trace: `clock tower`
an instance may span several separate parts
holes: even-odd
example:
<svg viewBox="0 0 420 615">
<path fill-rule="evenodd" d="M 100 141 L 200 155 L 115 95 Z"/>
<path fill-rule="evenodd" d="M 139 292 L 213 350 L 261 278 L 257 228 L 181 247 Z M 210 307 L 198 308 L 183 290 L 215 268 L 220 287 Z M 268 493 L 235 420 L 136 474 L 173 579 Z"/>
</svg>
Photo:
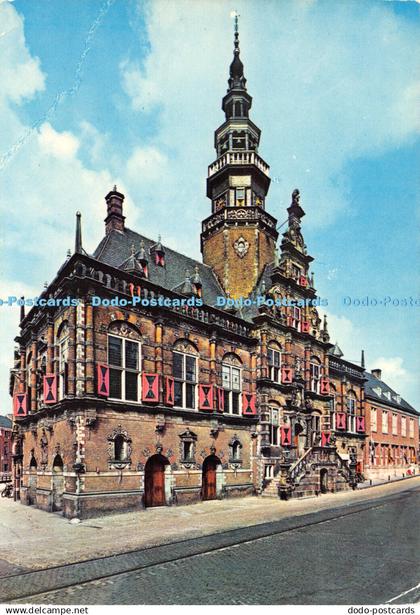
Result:
<svg viewBox="0 0 420 615">
<path fill-rule="evenodd" d="M 201 247 L 204 263 L 212 267 L 225 291 L 233 298 L 247 297 L 253 289 L 265 265 L 274 261 L 276 240 L 278 236 L 276 219 L 265 211 L 265 201 L 270 184 L 269 166 L 258 154 L 261 130 L 248 118 L 253 99 L 247 92 L 243 65 L 240 58 L 238 21 L 235 17 L 234 56 L 230 69 L 227 92 L 222 101 L 222 108 L 225 114 L 225 121 L 215 132 L 215 147 L 218 158 L 208 167 L 207 194 L 212 204 L 212 214 L 202 222 Z"/>
</svg>

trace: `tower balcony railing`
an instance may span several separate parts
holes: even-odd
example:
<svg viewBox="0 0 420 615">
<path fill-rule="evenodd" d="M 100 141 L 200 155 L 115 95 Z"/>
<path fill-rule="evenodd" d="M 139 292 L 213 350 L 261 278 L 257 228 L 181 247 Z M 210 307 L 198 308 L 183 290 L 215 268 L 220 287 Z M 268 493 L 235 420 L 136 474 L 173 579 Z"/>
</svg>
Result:
<svg viewBox="0 0 420 615">
<path fill-rule="evenodd" d="M 239 151 L 237 152 L 228 152 L 219 157 L 219 158 L 208 167 L 208 177 L 211 177 L 227 165 L 248 165 L 253 164 L 269 177 L 269 165 L 253 151 Z"/>
</svg>

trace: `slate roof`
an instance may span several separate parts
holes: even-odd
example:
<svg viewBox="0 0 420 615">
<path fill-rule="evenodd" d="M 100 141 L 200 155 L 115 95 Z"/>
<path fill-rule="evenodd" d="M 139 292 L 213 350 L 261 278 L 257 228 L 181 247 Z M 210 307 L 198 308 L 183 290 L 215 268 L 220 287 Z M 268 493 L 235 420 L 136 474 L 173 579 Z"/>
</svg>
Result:
<svg viewBox="0 0 420 615">
<path fill-rule="evenodd" d="M 385 383 L 381 380 L 377 378 L 372 374 L 366 371 L 364 376 L 368 379 L 365 383 L 365 390 L 366 396 L 374 400 L 400 409 L 408 413 L 418 416 L 420 416 L 419 412 L 407 402 Z M 390 399 L 385 395 L 386 393 L 390 394 Z M 378 392 L 374 391 L 378 388 Z"/>
<path fill-rule="evenodd" d="M 12 422 L 7 416 L 1 415 L 0 416 L 0 428 L 12 429 Z"/>
<path fill-rule="evenodd" d="M 154 255 L 149 249 L 157 245 L 157 240 L 152 240 L 127 228 L 123 232 L 113 230 L 101 240 L 93 255 L 94 258 L 111 266 L 118 268 L 131 257 L 131 247 L 134 243 L 136 250 L 136 255 L 140 250 L 140 245 L 143 240 L 148 262 L 149 280 L 153 283 L 169 290 L 179 289 L 184 284 L 187 269 L 190 276 L 194 276 L 196 266 L 198 269 L 202 284 L 202 297 L 205 303 L 212 306 L 216 305 L 217 296 L 226 296 L 211 267 L 171 249 L 164 245 L 165 255 L 165 267 L 155 265 Z"/>
</svg>

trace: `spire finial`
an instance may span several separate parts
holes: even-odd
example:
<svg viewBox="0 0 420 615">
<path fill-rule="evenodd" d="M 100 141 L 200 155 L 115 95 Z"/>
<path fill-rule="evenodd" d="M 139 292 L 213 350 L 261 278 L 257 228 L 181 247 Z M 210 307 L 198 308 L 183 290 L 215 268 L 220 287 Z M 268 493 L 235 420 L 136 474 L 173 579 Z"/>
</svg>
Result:
<svg viewBox="0 0 420 615">
<path fill-rule="evenodd" d="M 23 296 L 19 299 L 21 299 L 20 312 L 20 322 L 22 322 L 24 320 L 25 316 L 25 307 L 24 296 Z"/>
<path fill-rule="evenodd" d="M 75 244 L 75 248 L 74 253 L 78 254 L 82 253 L 82 240 L 81 219 L 81 212 L 77 210 L 76 215 L 76 223 Z"/>
<path fill-rule="evenodd" d="M 365 368 L 365 356 L 363 348 L 361 351 L 361 366 L 364 370 Z"/>
<path fill-rule="evenodd" d="M 135 246 L 133 242 L 131 245 L 131 255 L 134 256 L 135 254 Z"/>
</svg>

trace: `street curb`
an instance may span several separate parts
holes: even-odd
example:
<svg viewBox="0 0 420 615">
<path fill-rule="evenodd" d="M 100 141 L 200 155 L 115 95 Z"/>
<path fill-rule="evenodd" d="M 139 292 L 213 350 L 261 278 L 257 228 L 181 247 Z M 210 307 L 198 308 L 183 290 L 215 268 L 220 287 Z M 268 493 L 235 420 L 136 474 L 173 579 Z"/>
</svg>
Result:
<svg viewBox="0 0 420 615">
<path fill-rule="evenodd" d="M 285 518 L 280 520 L 222 532 L 210 535 L 136 550 L 112 556 L 108 556 L 34 571 L 11 575 L 0 579 L 1 594 L 0 599 L 4 603 L 80 584 L 146 568 L 214 551 L 235 545 L 306 527 L 365 511 L 409 495 L 414 488 L 405 491 L 380 497 L 361 503 L 347 504 L 321 511 Z"/>
</svg>

